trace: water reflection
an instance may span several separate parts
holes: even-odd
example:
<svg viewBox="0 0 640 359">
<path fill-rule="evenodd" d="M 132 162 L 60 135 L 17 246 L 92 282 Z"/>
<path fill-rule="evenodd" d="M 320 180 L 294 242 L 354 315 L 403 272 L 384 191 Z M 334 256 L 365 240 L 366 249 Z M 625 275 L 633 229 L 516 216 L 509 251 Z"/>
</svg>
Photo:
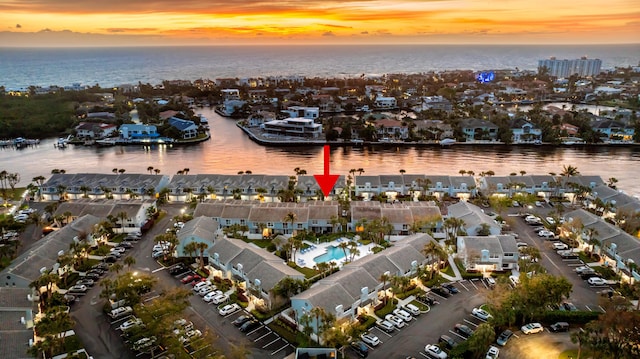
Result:
<svg viewBox="0 0 640 359">
<path fill-rule="evenodd" d="M 190 168 L 190 174 L 205 173 L 235 174 L 240 171 L 250 170 L 254 173 L 291 175 L 296 167 L 305 169 L 309 174 L 323 173 L 323 148 L 306 146 L 281 148 L 260 146 L 249 139 L 235 125 L 234 121 L 222 118 L 209 109 L 199 111 L 209 119 L 213 137 L 210 141 L 191 146 L 153 146 L 144 148 L 136 146 L 102 148 L 75 146 L 62 150 L 54 148 L 52 140 L 42 141 L 38 147 L 21 150 L 6 149 L 0 150 L 1 169 L 20 173 L 22 178 L 21 185 L 25 185 L 35 176 L 49 174 L 52 169 L 61 168 L 70 173 L 86 172 L 111 173 L 112 168 L 124 168 L 129 173 L 146 173 L 149 166 L 160 169 L 160 173 L 172 175 L 184 168 Z M 581 148 L 555 148 L 543 146 L 520 147 L 453 146 L 448 148 L 432 147 L 343 147 L 331 149 L 331 173 L 346 174 L 353 168 L 363 168 L 366 174 L 398 174 L 402 168 L 408 173 L 424 173 L 450 175 L 458 175 L 460 170 L 479 172 L 492 170 L 498 175 L 507 175 L 512 172 L 534 174 L 560 173 L 564 165 L 576 166 L 582 174 L 598 174 L 605 180 L 615 176 L 619 181 L 619 187 L 632 194 L 640 194 L 640 148 L 595 147 Z"/>
</svg>

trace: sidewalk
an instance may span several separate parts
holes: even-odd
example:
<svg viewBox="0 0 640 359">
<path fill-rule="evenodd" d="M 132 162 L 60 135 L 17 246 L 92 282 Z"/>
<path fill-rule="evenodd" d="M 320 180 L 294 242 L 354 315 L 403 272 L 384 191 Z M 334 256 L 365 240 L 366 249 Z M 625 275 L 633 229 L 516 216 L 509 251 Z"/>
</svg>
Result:
<svg viewBox="0 0 640 359">
<path fill-rule="evenodd" d="M 454 272 L 454 276 L 451 276 L 445 273 L 441 272 L 440 273 L 441 276 L 450 281 L 458 281 L 462 280 L 462 277 L 456 264 L 452 256 L 449 256 L 448 259 L 449 264 Z"/>
</svg>

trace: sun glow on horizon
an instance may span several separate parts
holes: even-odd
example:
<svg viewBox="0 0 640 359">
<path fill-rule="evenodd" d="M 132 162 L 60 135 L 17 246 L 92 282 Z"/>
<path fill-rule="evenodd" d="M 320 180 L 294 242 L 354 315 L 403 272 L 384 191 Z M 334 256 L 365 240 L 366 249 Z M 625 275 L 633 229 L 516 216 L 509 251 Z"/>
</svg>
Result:
<svg viewBox="0 0 640 359">
<path fill-rule="evenodd" d="M 402 0 L 398 1 L 382 0 L 365 1 L 333 0 L 324 1 L 314 0 L 269 2 L 252 0 L 233 3 L 218 1 L 203 1 L 184 0 L 176 3 L 168 0 L 136 1 L 113 0 L 96 4 L 79 0 L 6 0 L 0 6 L 0 19 L 8 27 L 0 32 L 0 46 L 98 46 L 134 44 L 143 45 L 177 44 L 190 45 L 269 43 L 293 44 L 316 43 L 338 44 L 355 43 L 522 43 L 637 43 L 640 30 L 640 2 L 627 0 L 611 0 L 604 8 L 601 1 L 585 0 L 574 5 L 559 4 L 548 0 L 533 2 L 521 0 L 485 2 L 446 0 L 436 1 Z"/>
</svg>

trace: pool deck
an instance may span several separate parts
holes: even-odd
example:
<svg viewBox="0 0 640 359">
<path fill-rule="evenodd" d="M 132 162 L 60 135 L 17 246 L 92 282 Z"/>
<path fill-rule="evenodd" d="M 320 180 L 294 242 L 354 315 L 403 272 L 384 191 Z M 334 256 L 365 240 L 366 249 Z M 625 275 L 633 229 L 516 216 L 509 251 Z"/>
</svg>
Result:
<svg viewBox="0 0 640 359">
<path fill-rule="evenodd" d="M 305 240 L 304 243 L 312 247 L 306 249 L 302 254 L 300 250 L 296 254 L 296 261 L 298 266 L 303 267 L 312 268 L 317 264 L 313 259 L 328 252 L 327 251 L 327 247 L 332 246 L 336 247 L 343 241 L 350 241 L 346 238 L 341 238 L 330 242 L 314 243 Z M 374 253 L 370 250 L 376 245 L 372 243 L 370 244 L 358 246 L 359 254 L 353 259 L 356 260 L 365 256 Z M 344 264 L 346 257 L 342 257 L 337 263 L 340 267 Z"/>
</svg>

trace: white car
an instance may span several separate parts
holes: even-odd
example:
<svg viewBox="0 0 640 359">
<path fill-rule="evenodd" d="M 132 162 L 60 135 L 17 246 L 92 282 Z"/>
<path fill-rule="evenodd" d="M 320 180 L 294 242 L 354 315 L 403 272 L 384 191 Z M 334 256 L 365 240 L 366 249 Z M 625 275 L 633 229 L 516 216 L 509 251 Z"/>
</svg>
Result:
<svg viewBox="0 0 640 359">
<path fill-rule="evenodd" d="M 203 297 L 211 292 L 215 291 L 216 289 L 212 286 L 208 285 L 200 288 L 197 292 L 199 296 Z"/>
<path fill-rule="evenodd" d="M 533 334 L 542 332 L 544 329 L 540 323 L 530 323 L 521 327 L 521 331 L 525 334 L 530 335 L 528 334 Z"/>
<path fill-rule="evenodd" d="M 391 314 L 387 314 L 385 317 L 385 319 L 393 324 L 398 329 L 402 328 L 405 326 L 405 322 L 403 320 L 396 316 Z"/>
<path fill-rule="evenodd" d="M 114 319 L 127 315 L 132 314 L 133 310 L 130 306 L 126 306 L 124 307 L 120 307 L 112 310 L 109 314 L 110 317 Z"/>
<path fill-rule="evenodd" d="M 486 354 L 485 359 L 497 359 L 499 356 L 499 352 L 500 352 L 499 348 L 493 345 L 491 345 L 488 350 Z"/>
<path fill-rule="evenodd" d="M 554 242 L 553 245 L 554 250 L 566 250 L 568 249 L 568 245 L 564 243 L 560 242 Z"/>
<path fill-rule="evenodd" d="M 126 331 L 138 326 L 142 324 L 142 320 L 136 317 L 134 317 L 130 319 L 121 324 L 118 329 L 122 331 Z"/>
<path fill-rule="evenodd" d="M 554 225 L 556 222 L 553 217 L 549 217 L 551 216 L 545 218 L 548 223 L 552 225 Z"/>
<path fill-rule="evenodd" d="M 194 292 L 198 292 L 201 289 L 206 286 L 210 286 L 210 282 L 208 281 L 202 281 L 200 282 L 199 282 L 193 286 L 193 290 Z"/>
<path fill-rule="evenodd" d="M 472 315 L 479 319 L 483 320 L 484 321 L 488 321 L 492 316 L 491 314 L 484 310 L 479 308 L 473 308 L 472 311 Z"/>
<path fill-rule="evenodd" d="M 556 234 L 548 230 L 542 230 L 538 232 L 538 236 L 540 237 L 547 238 L 554 238 Z"/>
<path fill-rule="evenodd" d="M 404 310 L 410 313 L 411 315 L 416 316 L 420 315 L 421 314 L 420 309 L 416 306 L 412 304 L 407 304 L 406 306 L 402 308 Z"/>
<path fill-rule="evenodd" d="M 134 342 L 133 347 L 134 350 L 139 351 L 149 348 L 154 345 L 156 341 L 156 336 L 151 336 L 153 337 L 146 337 Z"/>
<path fill-rule="evenodd" d="M 441 348 L 434 344 L 430 344 L 425 346 L 425 353 L 426 351 L 428 357 L 441 359 L 445 359 L 448 357 L 447 353 L 442 350 Z"/>
<path fill-rule="evenodd" d="M 215 289 L 211 291 L 203 296 L 203 301 L 208 302 L 206 303 L 212 302 L 213 299 L 219 295 L 223 294 L 223 292 L 219 290 L 215 290 Z"/>
<path fill-rule="evenodd" d="M 234 303 L 233 304 L 229 304 L 219 309 L 219 314 L 223 316 L 233 313 L 239 310 L 240 310 L 240 306 L 238 304 Z"/>
<path fill-rule="evenodd" d="M 196 329 L 188 331 L 184 334 L 184 335 L 179 338 L 180 343 L 184 344 L 182 345 L 186 345 L 193 339 L 202 336 L 202 334 L 200 330 Z"/>
<path fill-rule="evenodd" d="M 592 277 L 587 280 L 587 281 L 590 286 L 602 286 L 606 284 L 606 282 L 603 278 L 599 277 Z"/>
<path fill-rule="evenodd" d="M 393 309 L 393 314 L 398 317 L 405 321 L 405 322 L 409 322 L 413 319 L 411 315 L 406 311 L 401 309 L 395 309 L 394 311 Z"/>
<path fill-rule="evenodd" d="M 541 207 L 543 206 L 541 201 L 535 201 L 535 206 L 537 207 Z"/>
<path fill-rule="evenodd" d="M 374 347 L 380 344 L 380 341 L 378 337 L 374 335 L 369 333 L 365 333 L 360 336 L 362 341 L 371 346 Z"/>
<path fill-rule="evenodd" d="M 213 298 L 211 302 L 211 303 L 215 304 L 219 304 L 223 303 L 228 300 L 228 296 L 224 294 L 219 294 Z"/>
</svg>

